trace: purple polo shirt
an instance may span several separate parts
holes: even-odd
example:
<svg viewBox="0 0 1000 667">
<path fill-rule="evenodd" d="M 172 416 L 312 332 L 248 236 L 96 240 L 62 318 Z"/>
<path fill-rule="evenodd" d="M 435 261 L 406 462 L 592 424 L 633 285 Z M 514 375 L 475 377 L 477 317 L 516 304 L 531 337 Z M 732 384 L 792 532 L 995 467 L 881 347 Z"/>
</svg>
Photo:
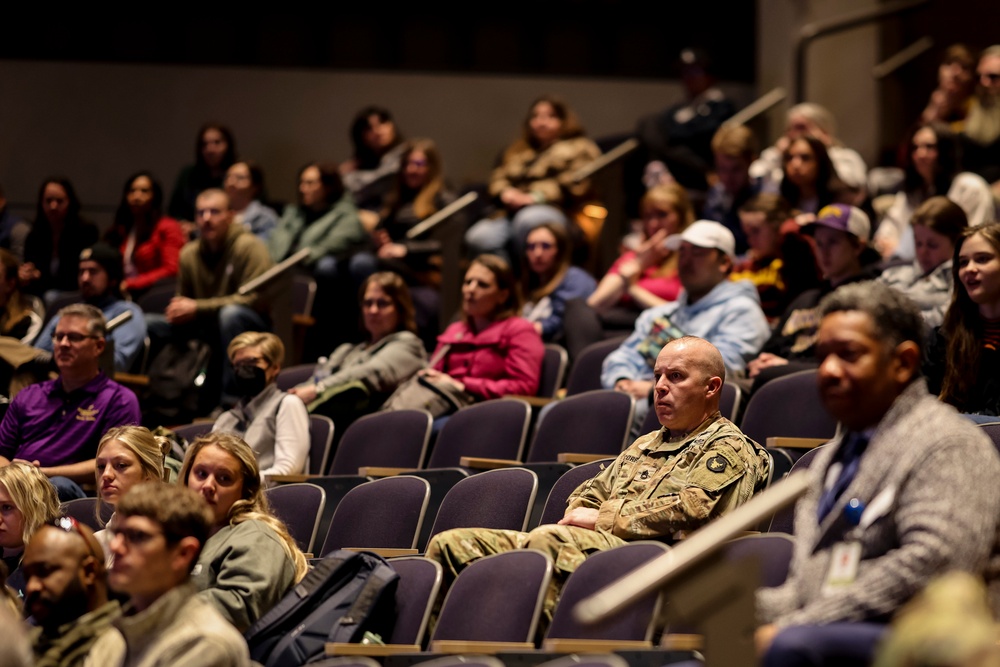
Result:
<svg viewBox="0 0 1000 667">
<path fill-rule="evenodd" d="M 65 393 L 60 378 L 28 386 L 15 397 L 0 425 L 0 455 L 9 459 L 19 458 L 31 461 L 38 460 L 43 467 L 76 463 L 94 458 L 98 444 L 104 433 L 112 427 L 140 423 L 141 417 L 138 401 L 134 393 L 102 374 L 74 392 Z"/>
</svg>

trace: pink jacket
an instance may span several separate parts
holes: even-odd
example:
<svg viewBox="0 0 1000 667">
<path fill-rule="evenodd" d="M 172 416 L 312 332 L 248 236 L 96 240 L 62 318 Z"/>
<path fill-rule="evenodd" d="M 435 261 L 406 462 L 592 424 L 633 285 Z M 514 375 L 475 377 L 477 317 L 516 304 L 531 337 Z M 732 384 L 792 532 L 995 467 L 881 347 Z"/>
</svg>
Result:
<svg viewBox="0 0 1000 667">
<path fill-rule="evenodd" d="M 512 394 L 535 395 L 538 389 L 544 352 L 542 340 L 530 322 L 519 317 L 510 317 L 493 323 L 480 332 L 474 332 L 464 320 L 450 325 L 438 338 L 438 350 L 444 345 L 451 345 L 449 352 L 435 364 L 434 368 L 447 374 L 463 383 L 469 392 L 486 400 Z"/>
</svg>

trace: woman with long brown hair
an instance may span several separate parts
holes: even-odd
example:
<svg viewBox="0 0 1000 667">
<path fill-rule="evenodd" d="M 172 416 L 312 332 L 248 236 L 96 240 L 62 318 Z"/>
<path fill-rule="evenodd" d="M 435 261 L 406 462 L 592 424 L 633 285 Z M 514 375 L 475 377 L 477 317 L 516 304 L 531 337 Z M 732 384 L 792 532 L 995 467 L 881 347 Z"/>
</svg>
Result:
<svg viewBox="0 0 1000 667">
<path fill-rule="evenodd" d="M 564 336 L 563 323 L 567 302 L 572 299 L 585 299 L 594 291 L 596 284 L 594 278 L 581 268 L 571 265 L 571 246 L 569 238 L 562 226 L 551 223 L 543 223 L 529 232 L 526 241 L 526 252 L 522 267 L 521 289 L 525 297 L 522 316 L 533 324 L 536 330 L 546 340 L 559 340 Z"/>
</svg>

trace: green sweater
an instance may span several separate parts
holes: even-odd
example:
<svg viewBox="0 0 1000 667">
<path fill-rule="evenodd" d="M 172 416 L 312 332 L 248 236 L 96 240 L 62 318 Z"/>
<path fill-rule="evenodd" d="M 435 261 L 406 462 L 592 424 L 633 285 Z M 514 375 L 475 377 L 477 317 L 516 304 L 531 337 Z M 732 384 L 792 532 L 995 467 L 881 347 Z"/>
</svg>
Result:
<svg viewBox="0 0 1000 667">
<path fill-rule="evenodd" d="M 231 225 L 220 252 L 214 254 L 200 239 L 187 243 L 181 251 L 177 295 L 196 299 L 199 315 L 214 314 L 225 305 L 244 305 L 266 313 L 268 308 L 258 292 L 245 295 L 237 294 L 238 287 L 265 272 L 273 263 L 263 242 L 255 236 L 237 225 Z"/>
<path fill-rule="evenodd" d="M 290 205 L 285 208 L 282 218 L 277 227 L 273 230 L 268 242 L 271 257 L 277 262 L 283 260 L 300 249 L 308 247 L 311 252 L 304 264 L 311 265 L 326 255 L 343 255 L 364 241 L 366 235 L 358 216 L 358 212 L 349 193 L 345 193 L 327 212 L 310 224 L 306 225 L 306 212 L 298 206 Z"/>
</svg>

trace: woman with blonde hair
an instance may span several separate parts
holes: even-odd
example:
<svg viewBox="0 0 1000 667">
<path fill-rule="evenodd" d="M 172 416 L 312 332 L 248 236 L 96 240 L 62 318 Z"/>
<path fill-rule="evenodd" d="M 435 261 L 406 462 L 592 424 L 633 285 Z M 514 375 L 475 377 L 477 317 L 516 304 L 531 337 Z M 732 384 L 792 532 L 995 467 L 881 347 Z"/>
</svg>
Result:
<svg viewBox="0 0 1000 667">
<path fill-rule="evenodd" d="M 212 534 L 203 547 L 192 578 L 204 599 L 210 603 L 242 633 L 277 603 L 292 586 L 303 578 L 308 570 L 306 560 L 283 522 L 272 513 L 265 494 L 255 454 L 246 442 L 231 433 L 212 432 L 196 439 L 187 452 L 180 474 L 180 483 L 194 490 L 204 498 L 213 514 Z"/>
<path fill-rule="evenodd" d="M 263 476 L 306 472 L 310 444 L 309 431 L 309 416 L 302 401 L 281 391 L 275 383 L 284 358 L 284 345 L 276 335 L 268 332 L 244 332 L 235 337 L 228 346 L 227 353 L 233 368 L 236 389 L 241 397 L 235 406 L 218 417 L 213 426 L 213 431 L 234 433 L 248 443 L 258 460 Z"/>
<path fill-rule="evenodd" d="M 96 482 L 99 500 L 113 508 L 117 506 L 118 501 L 135 485 L 147 481 L 163 481 L 165 477 L 164 460 L 170 448 L 170 442 L 165 438 L 155 436 L 145 427 L 130 425 L 111 428 L 105 433 L 98 446 L 96 456 Z M 111 559 L 110 544 L 113 530 L 106 529 L 95 532 L 95 537 L 101 545 L 110 565 Z M 102 521 L 100 503 L 95 509 L 98 521 Z M 114 528 L 114 514 L 107 524 Z"/>
<path fill-rule="evenodd" d="M 2 560 L 11 573 L 6 583 L 23 597 L 26 581 L 18 568 L 26 545 L 41 526 L 60 516 L 60 505 L 56 489 L 38 467 L 25 463 L 13 462 L 0 469 L 0 545 L 3 551 Z"/>
</svg>

